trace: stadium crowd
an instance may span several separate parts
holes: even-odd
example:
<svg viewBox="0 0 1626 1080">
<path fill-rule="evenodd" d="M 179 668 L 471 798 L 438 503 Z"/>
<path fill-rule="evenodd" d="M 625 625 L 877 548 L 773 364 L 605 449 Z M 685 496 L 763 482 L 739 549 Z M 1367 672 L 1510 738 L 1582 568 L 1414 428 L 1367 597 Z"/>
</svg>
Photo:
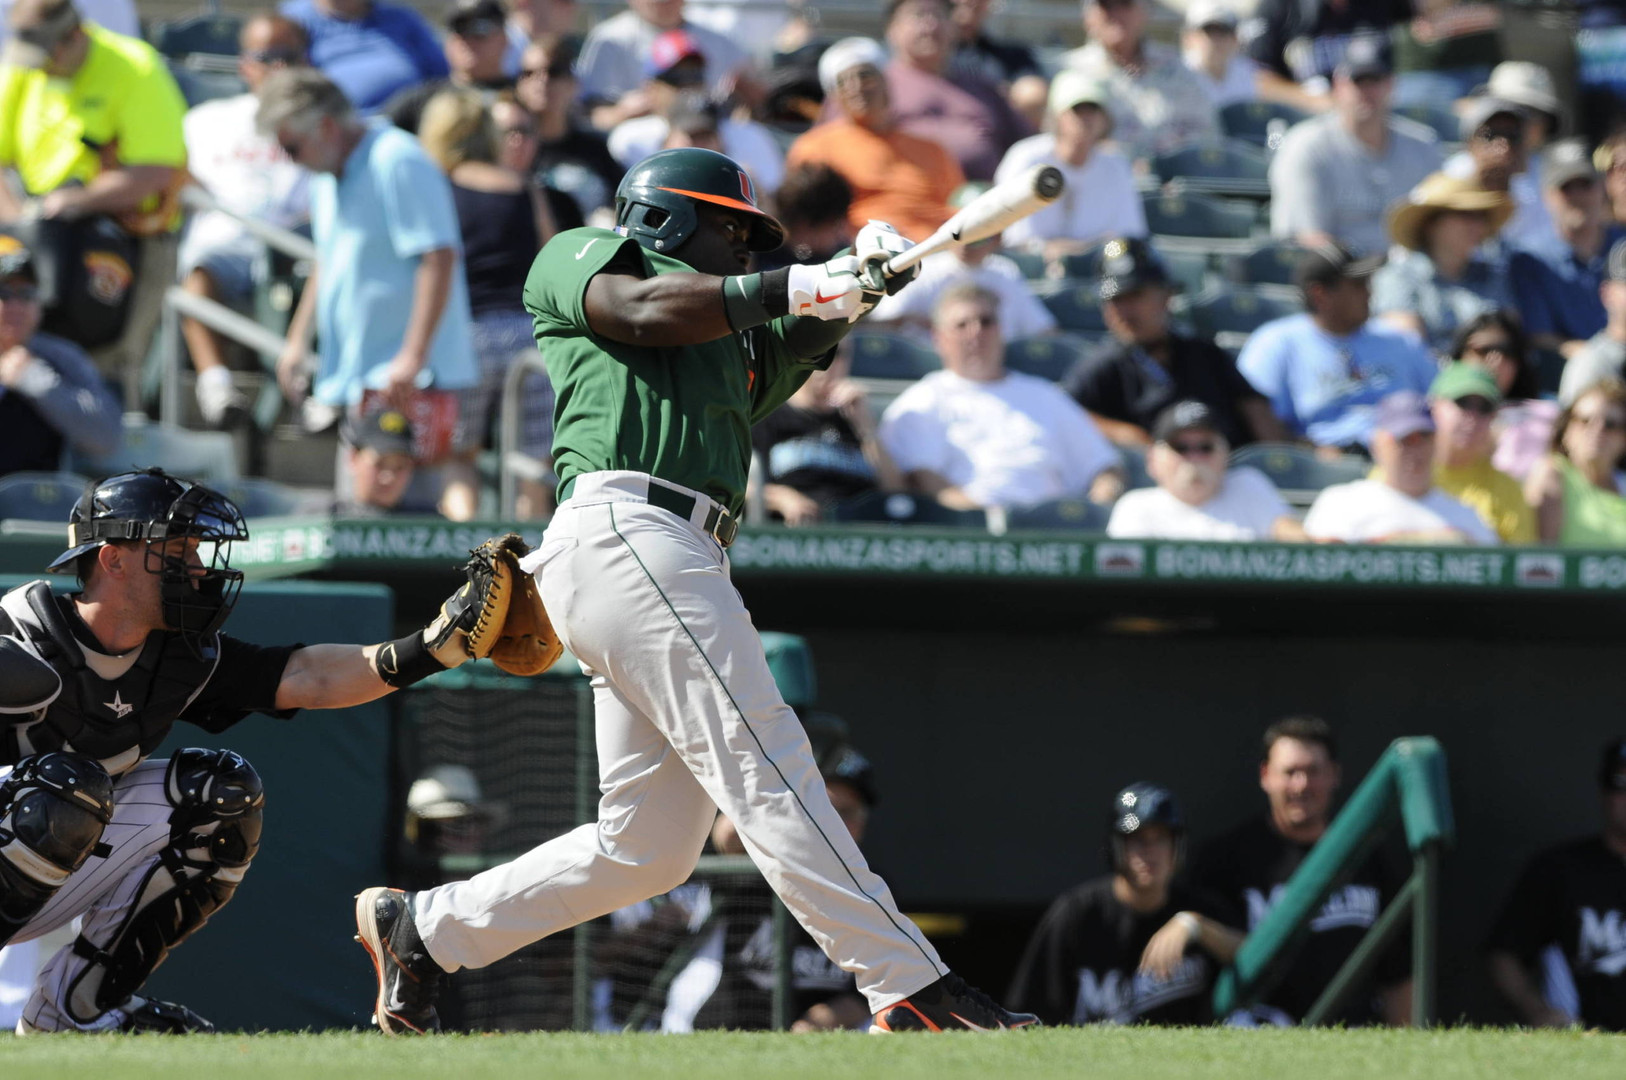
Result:
<svg viewBox="0 0 1626 1080">
<path fill-rule="evenodd" d="M 518 476 L 515 517 L 547 517 L 554 398 L 520 293 L 532 257 L 559 230 L 614 222 L 614 192 L 625 170 L 662 147 L 711 147 L 740 161 L 787 228 L 787 245 L 766 260 L 823 262 L 875 218 L 919 242 L 982 188 L 1047 163 L 1067 178 L 1062 198 L 993 239 L 929 257 L 917 282 L 880 304 L 831 365 L 753 432 L 759 512 L 791 527 L 904 512 L 910 520 L 1056 524 L 1072 519 L 1117 537 L 1626 547 L 1626 80 L 1626 1 L 1581 0 L 1573 82 L 1520 54 L 1498 4 L 1473 0 L 1082 1 L 1069 49 L 996 36 L 988 0 L 888 0 L 868 35 L 830 39 L 804 6 L 633 0 L 603 19 L 572 0 L 294 0 L 239 16 L 145 27 L 131 0 L 10 0 L 0 76 L 0 475 L 119 465 L 119 416 L 148 412 L 168 367 L 187 366 L 198 425 L 268 441 L 276 424 L 338 436 L 326 505 L 345 515 L 429 512 L 460 520 L 493 515 L 492 462 Z M 1187 817 L 1174 792 L 1139 783 L 1113 797 L 1109 874 L 1057 899 L 1024 955 L 1009 1002 L 1054 1022 L 1205 1021 L 1212 979 L 1323 830 L 1339 780 L 1336 737 L 1321 721 L 1296 717 L 1268 730 L 1259 770 L 1269 812 L 1186 859 Z M 1626 832 L 1626 750 L 1614 745 L 1601 766 L 1605 837 L 1543 854 L 1519 883 L 1487 947 L 1495 983 L 1526 1022 L 1626 1027 L 1626 965 L 1569 954 L 1570 997 L 1541 993 L 1538 966 L 1600 889 L 1617 900 Z M 1335 897 L 1338 913 L 1251 1023 L 1298 1020 L 1397 884 L 1375 860 Z M 759 922 L 695 920 L 723 995 L 766 994 Z M 863 1024 L 846 977 L 806 947 L 799 1024 L 818 1028 Z M 877 797 L 867 761 L 837 732 L 818 758 L 856 840 Z M 1399 1022 L 1407 1013 L 1407 963 L 1398 953 L 1379 963 L 1380 993 L 1343 1019 Z M 284 342 L 270 357 L 234 342 L 217 310 L 247 314 Z M 175 339 L 160 333 L 170 288 L 194 298 Z M 705 997 L 668 1028 L 705 1024 Z M 724 820 L 713 838 L 718 852 L 738 850 Z"/>
</svg>

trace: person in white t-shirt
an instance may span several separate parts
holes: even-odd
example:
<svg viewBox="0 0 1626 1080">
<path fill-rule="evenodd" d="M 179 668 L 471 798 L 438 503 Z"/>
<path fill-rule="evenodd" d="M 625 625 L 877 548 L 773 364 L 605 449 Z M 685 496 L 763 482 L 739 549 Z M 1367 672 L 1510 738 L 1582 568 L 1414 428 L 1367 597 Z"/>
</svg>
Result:
<svg viewBox="0 0 1626 1080">
<path fill-rule="evenodd" d="M 1303 522 L 1306 533 L 1314 540 L 1367 543 L 1498 545 L 1497 534 L 1473 510 L 1434 486 L 1435 425 L 1426 397 L 1413 391 L 1400 391 L 1381 400 L 1374 416 L 1371 450 L 1377 467 L 1368 479 L 1328 487 L 1316 499 Z"/>
<path fill-rule="evenodd" d="M 1238 102 L 1254 101 L 1257 97 L 1256 80 L 1260 66 L 1241 51 L 1238 34 L 1238 14 L 1226 0 L 1193 0 L 1187 8 L 1181 40 L 1183 62 L 1203 86 L 1217 109 Z"/>
<path fill-rule="evenodd" d="M 1252 467 L 1225 468 L 1229 446 L 1212 411 L 1201 402 L 1188 399 L 1171 404 L 1160 413 L 1152 428 L 1154 441 L 1147 454 L 1147 470 L 1158 486 L 1126 492 L 1114 506 L 1106 531 L 1112 537 L 1246 541 L 1266 539 L 1301 542 L 1308 537 L 1269 478 Z"/>
<path fill-rule="evenodd" d="M 934 341 L 945 366 L 905 390 L 885 411 L 878 435 L 911 489 L 954 509 L 1026 506 L 1057 498 L 1084 496 L 1107 505 L 1123 492 L 1124 476 L 1118 455 L 1084 411 L 1052 382 L 1005 369 L 996 295 L 974 283 L 963 282 L 946 289 L 934 313 Z"/>
<path fill-rule="evenodd" d="M 1050 164 L 1061 170 L 1067 184 L 1058 200 L 1009 227 L 1003 234 L 1004 246 L 1041 252 L 1049 259 L 1084 250 L 1110 237 L 1145 237 L 1148 229 L 1130 161 L 1120 153 L 1100 144 L 1112 134 L 1111 92 L 1106 84 L 1072 69 L 1059 72 L 1051 83 L 1048 107 L 1052 130 L 1017 141 L 1006 153 L 993 176 L 995 185 L 1020 174 L 1035 164 Z"/>
<path fill-rule="evenodd" d="M 308 39 L 301 25 L 279 15 L 267 14 L 252 17 L 241 30 L 238 69 L 250 92 L 202 103 L 187 112 L 183 124 L 189 171 L 195 180 L 227 210 L 286 228 L 296 228 L 308 220 L 308 173 L 292 162 L 273 137 L 259 134 L 255 126 L 258 87 L 274 68 L 306 65 Z M 255 269 L 265 245 L 238 221 L 224 213 L 206 210 L 193 217 L 179 248 L 181 288 L 195 295 L 227 303 L 245 301 L 255 286 Z M 223 355 L 221 337 L 201 323 L 183 317 L 180 325 L 197 373 L 197 396 L 205 421 L 218 427 L 248 406 L 246 397 L 233 386 Z"/>
</svg>

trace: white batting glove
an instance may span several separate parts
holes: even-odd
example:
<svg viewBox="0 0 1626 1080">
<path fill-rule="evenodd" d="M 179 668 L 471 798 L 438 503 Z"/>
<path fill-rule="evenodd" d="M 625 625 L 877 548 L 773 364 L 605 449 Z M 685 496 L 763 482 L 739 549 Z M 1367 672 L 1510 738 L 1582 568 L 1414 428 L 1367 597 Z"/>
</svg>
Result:
<svg viewBox="0 0 1626 1080">
<path fill-rule="evenodd" d="M 899 274 L 888 276 L 885 272 L 886 263 L 894 256 L 914 246 L 913 242 L 902 236 L 888 223 L 871 219 L 858 233 L 854 242 L 854 254 L 861 264 L 861 274 L 872 291 L 894 294 L 919 274 L 919 264 Z"/>
<path fill-rule="evenodd" d="M 825 321 L 841 320 L 852 322 L 868 311 L 879 298 L 879 294 L 867 291 L 859 273 L 860 267 L 856 256 L 846 255 L 833 259 L 822 265 L 792 265 L 788 269 L 789 314 L 815 317 Z"/>
</svg>

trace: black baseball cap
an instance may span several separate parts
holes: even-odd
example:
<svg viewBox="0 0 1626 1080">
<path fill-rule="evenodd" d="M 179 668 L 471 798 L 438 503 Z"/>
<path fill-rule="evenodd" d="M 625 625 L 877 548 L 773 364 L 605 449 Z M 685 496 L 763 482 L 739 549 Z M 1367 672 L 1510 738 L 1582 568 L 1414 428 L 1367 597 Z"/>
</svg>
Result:
<svg viewBox="0 0 1626 1080">
<path fill-rule="evenodd" d="M 482 23 L 487 24 L 486 29 L 501 28 L 506 24 L 507 13 L 500 0 L 460 0 L 448 9 L 444 21 L 446 26 L 455 33 L 462 34 L 475 29 Z"/>
<path fill-rule="evenodd" d="M 1161 411 L 1154 422 L 1152 432 L 1155 442 L 1167 443 L 1176 435 L 1186 430 L 1203 429 L 1221 433 L 1213 411 L 1205 404 L 1193 399 L 1185 399 L 1172 404 Z"/>
<path fill-rule="evenodd" d="M 1145 240 L 1137 238 L 1121 238 L 1108 241 L 1102 249 L 1101 258 L 1099 296 L 1104 302 L 1149 285 L 1157 285 L 1174 288 L 1166 270 L 1155 252 Z"/>
<path fill-rule="evenodd" d="M 37 285 L 38 279 L 31 251 L 21 240 L 8 234 L 0 234 L 0 279 L 7 279 L 15 277 L 23 277 Z"/>
<path fill-rule="evenodd" d="M 341 436 L 347 444 L 360 449 L 372 449 L 384 454 L 393 453 L 412 454 L 414 449 L 414 430 L 408 418 L 398 410 L 384 409 L 358 417 L 348 414 L 341 428 Z"/>
<path fill-rule="evenodd" d="M 1311 283 L 1330 284 L 1339 280 L 1368 278 L 1384 264 L 1384 254 L 1359 257 L 1334 241 L 1308 247 L 1300 257 L 1295 270 L 1295 282 L 1302 288 Z"/>
<path fill-rule="evenodd" d="M 1391 51 L 1387 39 L 1376 35 L 1366 34 L 1352 38 L 1346 46 L 1344 54 L 1335 67 L 1334 76 L 1352 80 L 1375 76 L 1386 77 L 1392 73 Z"/>
<path fill-rule="evenodd" d="M 1600 765 L 1598 779 L 1601 788 L 1608 791 L 1626 791 L 1626 739 L 1614 739 L 1604 747 Z"/>
</svg>

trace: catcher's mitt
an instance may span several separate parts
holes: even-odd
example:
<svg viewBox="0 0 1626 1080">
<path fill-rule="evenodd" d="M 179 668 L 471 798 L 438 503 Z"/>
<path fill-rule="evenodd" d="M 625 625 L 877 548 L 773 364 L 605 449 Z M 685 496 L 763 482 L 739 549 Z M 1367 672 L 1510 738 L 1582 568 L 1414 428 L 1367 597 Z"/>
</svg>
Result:
<svg viewBox="0 0 1626 1080">
<path fill-rule="evenodd" d="M 499 638 L 489 653 L 489 659 L 501 669 L 511 674 L 523 676 L 539 675 L 549 669 L 563 653 L 563 647 L 542 602 L 534 575 L 520 572 L 515 581 L 515 588 Z"/>
<path fill-rule="evenodd" d="M 487 657 L 498 643 L 520 579 L 526 577 L 518 570 L 518 559 L 530 550 L 519 535 L 511 533 L 489 539 L 470 552 L 471 557 L 463 568 L 467 578 L 465 584 L 442 604 L 439 616 L 425 631 L 425 642 L 430 652 L 447 663 L 446 651 L 454 653 L 460 648 L 467 657 L 477 659 Z"/>
</svg>

